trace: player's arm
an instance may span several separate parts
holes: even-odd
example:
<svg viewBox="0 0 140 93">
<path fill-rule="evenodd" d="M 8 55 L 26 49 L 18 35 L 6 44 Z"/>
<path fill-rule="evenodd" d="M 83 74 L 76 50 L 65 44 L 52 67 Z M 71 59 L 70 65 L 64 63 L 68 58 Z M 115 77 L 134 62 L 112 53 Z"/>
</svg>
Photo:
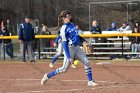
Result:
<svg viewBox="0 0 140 93">
<path fill-rule="evenodd" d="M 60 35 L 62 40 L 62 45 L 64 49 L 64 51 L 66 55 L 67 59 L 69 59 L 70 61 L 71 57 L 70 59 L 70 54 L 68 44 L 68 40 L 66 36 L 67 33 L 65 31 L 66 27 L 67 26 L 63 25 L 60 31 Z"/>
<path fill-rule="evenodd" d="M 58 44 L 58 42 L 61 38 L 61 36 L 59 34 L 55 40 L 55 44 Z"/>
<path fill-rule="evenodd" d="M 54 47 L 57 47 L 58 44 L 60 39 L 61 39 L 61 36 L 59 34 L 55 40 L 54 45 Z"/>
</svg>

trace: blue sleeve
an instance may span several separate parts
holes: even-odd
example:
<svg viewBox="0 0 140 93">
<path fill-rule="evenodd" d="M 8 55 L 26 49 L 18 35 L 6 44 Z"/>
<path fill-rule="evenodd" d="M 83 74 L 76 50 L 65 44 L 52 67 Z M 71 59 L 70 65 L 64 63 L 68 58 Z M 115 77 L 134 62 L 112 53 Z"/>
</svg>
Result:
<svg viewBox="0 0 140 93">
<path fill-rule="evenodd" d="M 58 44 L 58 42 L 61 37 L 59 34 L 58 36 L 55 40 L 55 43 Z"/>
<path fill-rule="evenodd" d="M 70 60 L 70 54 L 68 45 L 68 41 L 63 41 L 65 42 L 62 42 L 63 47 L 66 55 L 68 60 L 69 58 Z"/>
<path fill-rule="evenodd" d="M 18 39 L 20 40 L 23 40 L 23 29 L 21 25 L 19 30 L 18 37 L 19 35 Z"/>
</svg>

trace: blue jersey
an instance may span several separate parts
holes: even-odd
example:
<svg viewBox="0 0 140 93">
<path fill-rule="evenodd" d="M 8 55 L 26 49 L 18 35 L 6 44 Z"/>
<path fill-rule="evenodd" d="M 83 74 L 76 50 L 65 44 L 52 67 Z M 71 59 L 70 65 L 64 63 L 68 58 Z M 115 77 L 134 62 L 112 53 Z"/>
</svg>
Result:
<svg viewBox="0 0 140 93">
<path fill-rule="evenodd" d="M 66 41 L 70 43 L 68 44 L 78 45 L 80 41 L 80 37 L 79 36 L 78 31 L 73 23 L 65 23 L 62 27 L 60 31 L 61 32 L 60 35 L 62 39 L 62 41 Z"/>
<path fill-rule="evenodd" d="M 80 37 L 79 36 L 78 31 L 73 23 L 69 22 L 71 23 L 64 23 L 64 24 L 61 29 L 60 31 L 60 35 L 62 40 L 62 44 L 65 52 L 68 59 L 70 59 L 69 46 L 68 48 L 69 43 L 70 45 L 74 45 L 77 46 L 78 45 L 80 41 Z"/>
</svg>

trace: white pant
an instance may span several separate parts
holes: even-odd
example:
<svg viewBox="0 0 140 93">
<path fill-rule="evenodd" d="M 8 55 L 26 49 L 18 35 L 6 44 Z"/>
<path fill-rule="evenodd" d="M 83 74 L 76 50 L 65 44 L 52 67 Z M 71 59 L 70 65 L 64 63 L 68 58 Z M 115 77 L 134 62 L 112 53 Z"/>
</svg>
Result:
<svg viewBox="0 0 140 93">
<path fill-rule="evenodd" d="M 85 67 L 85 69 L 90 67 L 89 62 L 85 54 L 82 49 L 78 46 L 70 46 L 69 49 L 70 55 L 72 59 L 76 58 L 77 59 L 83 63 Z M 57 75 L 59 73 L 66 72 L 69 67 L 69 63 L 70 63 L 66 56 L 65 51 L 64 54 L 63 66 L 57 69 L 56 68 Z"/>
<path fill-rule="evenodd" d="M 58 51 L 56 55 L 60 55 L 59 56 L 62 54 L 63 50 L 63 48 L 62 43 L 59 43 L 58 46 L 57 51 Z"/>
</svg>

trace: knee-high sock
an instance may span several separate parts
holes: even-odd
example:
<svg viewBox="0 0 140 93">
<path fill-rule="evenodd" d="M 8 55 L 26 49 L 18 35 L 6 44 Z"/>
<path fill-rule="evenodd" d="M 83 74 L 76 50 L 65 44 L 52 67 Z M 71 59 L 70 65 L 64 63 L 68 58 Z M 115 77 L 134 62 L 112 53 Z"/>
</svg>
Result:
<svg viewBox="0 0 140 93">
<path fill-rule="evenodd" d="M 55 69 L 54 71 L 53 71 L 49 73 L 48 73 L 47 77 L 48 75 L 48 78 L 52 78 L 51 77 L 56 75 L 57 73 Z"/>
<path fill-rule="evenodd" d="M 90 67 L 89 67 L 85 69 L 85 71 L 87 75 L 88 80 L 90 81 L 94 80 L 92 78 L 92 71 Z"/>
<path fill-rule="evenodd" d="M 58 58 L 59 56 L 60 55 L 55 55 L 52 60 L 52 64 L 54 64 Z"/>
</svg>

